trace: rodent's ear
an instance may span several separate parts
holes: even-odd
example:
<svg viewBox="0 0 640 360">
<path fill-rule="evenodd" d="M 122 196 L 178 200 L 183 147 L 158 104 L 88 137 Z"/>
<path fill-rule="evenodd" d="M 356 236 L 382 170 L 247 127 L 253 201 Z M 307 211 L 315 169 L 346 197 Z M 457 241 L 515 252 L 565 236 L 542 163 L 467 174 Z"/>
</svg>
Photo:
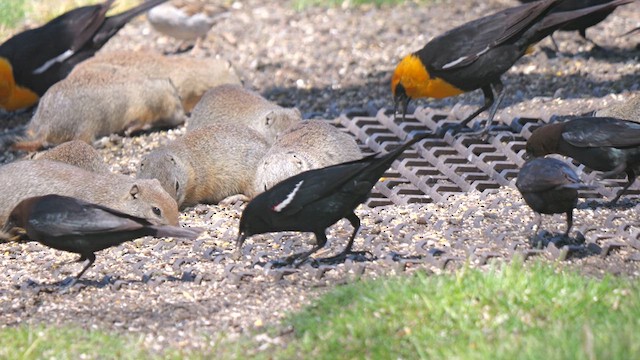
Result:
<svg viewBox="0 0 640 360">
<path fill-rule="evenodd" d="M 270 126 L 275 122 L 276 116 L 276 115 L 274 111 L 270 111 L 265 117 L 265 124 L 266 126 Z"/>
<path fill-rule="evenodd" d="M 176 194 L 178 194 L 180 187 L 179 181 L 176 180 L 175 183 L 175 190 Z"/>
<path fill-rule="evenodd" d="M 130 195 L 131 195 L 133 199 L 137 199 L 140 190 L 137 184 L 135 184 L 131 187 L 130 191 Z"/>
<path fill-rule="evenodd" d="M 175 165 L 177 165 L 177 163 L 173 155 L 168 154 L 167 156 L 168 156 L 169 161 L 170 161 Z"/>
</svg>

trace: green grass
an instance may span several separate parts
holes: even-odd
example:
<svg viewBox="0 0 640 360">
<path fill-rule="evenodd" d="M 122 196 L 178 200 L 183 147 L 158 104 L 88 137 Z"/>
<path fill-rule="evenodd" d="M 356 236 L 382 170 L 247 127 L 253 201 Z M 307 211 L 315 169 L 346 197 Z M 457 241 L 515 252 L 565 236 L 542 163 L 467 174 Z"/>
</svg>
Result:
<svg viewBox="0 0 640 360">
<path fill-rule="evenodd" d="M 25 18 L 25 7 L 24 0 L 2 0 L 0 3 L 0 29 L 8 29 L 14 27 Z"/>
<path fill-rule="evenodd" d="M 0 359 L 77 359 L 81 358 L 92 359 L 141 359 L 150 356 L 141 347 L 141 339 L 127 338 L 99 331 L 88 331 L 76 328 L 64 327 L 60 328 L 37 326 L 22 326 L 15 328 L 8 328 L 0 330 Z"/>
<path fill-rule="evenodd" d="M 486 271 L 464 269 L 453 275 L 427 275 L 403 276 L 342 286 L 321 297 L 303 311 L 290 315 L 283 324 L 271 327 L 269 332 L 272 337 L 281 329 L 293 326 L 294 333 L 287 336 L 287 348 L 275 346 L 260 352 L 254 337 L 216 341 L 214 347 L 203 352 L 167 349 L 164 358 L 271 359 L 415 359 L 640 359 L 640 288 L 637 280 L 608 276 L 601 280 L 585 277 L 573 272 L 559 270 L 548 264 L 525 266 L 515 263 Z M 158 357 L 142 347 L 140 338 L 111 335 L 103 332 L 51 327 L 19 327 L 0 330 L 0 358 L 42 358 L 73 359 L 84 353 L 89 358 L 151 358 Z"/>
<path fill-rule="evenodd" d="M 600 280 L 589 279 L 574 273 L 558 273 L 548 265 L 538 265 L 527 269 L 518 263 L 488 272 L 467 269 L 454 276 L 429 276 L 421 275 L 366 282 L 339 288 L 320 299 L 303 312 L 294 315 L 288 320 L 295 330 L 295 339 L 283 353 L 276 354 L 275 358 L 290 357 L 326 359 L 338 358 L 351 359 L 365 358 L 378 359 L 418 358 L 432 359 L 640 359 L 640 289 L 635 281 L 610 277 Z"/>
</svg>

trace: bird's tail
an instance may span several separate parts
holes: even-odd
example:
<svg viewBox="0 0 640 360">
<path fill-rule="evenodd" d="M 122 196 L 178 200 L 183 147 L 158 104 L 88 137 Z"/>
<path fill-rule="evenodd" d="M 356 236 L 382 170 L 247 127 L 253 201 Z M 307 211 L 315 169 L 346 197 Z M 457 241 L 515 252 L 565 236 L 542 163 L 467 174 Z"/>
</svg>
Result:
<svg viewBox="0 0 640 360">
<path fill-rule="evenodd" d="M 393 150 L 385 154 L 374 154 L 369 157 L 361 160 L 365 160 L 369 158 L 375 158 L 376 165 L 368 168 L 367 170 L 371 173 L 379 172 L 381 176 L 386 169 L 390 167 L 393 162 L 397 158 L 408 148 L 420 141 L 433 134 L 430 132 L 425 132 L 417 135 L 412 138 L 412 139 Z M 357 162 L 357 160 L 353 162 Z"/>
<path fill-rule="evenodd" d="M 116 15 L 107 17 L 105 20 L 103 25 L 93 39 L 94 45 L 100 47 L 105 43 L 132 19 L 137 16 L 162 3 L 163 3 L 169 0 L 148 0 L 139 5 L 121 13 Z"/>
<path fill-rule="evenodd" d="M 165 237 L 184 238 L 193 240 L 197 238 L 205 229 L 194 227 L 184 228 L 180 227 L 163 225 L 154 225 L 150 227 L 157 232 L 153 236 L 160 237 Z"/>
<path fill-rule="evenodd" d="M 556 12 L 550 13 L 541 20 L 537 29 L 539 37 L 536 41 L 540 40 L 560 28 L 568 22 L 573 21 L 582 17 L 589 16 L 595 13 L 606 11 L 611 11 L 617 7 L 626 4 L 633 2 L 637 0 L 616 0 L 603 4 L 570 11 Z"/>
</svg>

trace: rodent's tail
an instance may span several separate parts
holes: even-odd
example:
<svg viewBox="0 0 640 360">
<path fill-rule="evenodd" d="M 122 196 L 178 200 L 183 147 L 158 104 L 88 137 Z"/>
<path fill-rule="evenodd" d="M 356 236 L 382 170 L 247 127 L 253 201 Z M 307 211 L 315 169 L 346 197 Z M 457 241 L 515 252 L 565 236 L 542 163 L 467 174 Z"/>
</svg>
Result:
<svg viewBox="0 0 640 360">
<path fill-rule="evenodd" d="M 41 150 L 47 147 L 46 141 L 40 137 L 36 136 L 30 131 L 23 128 L 20 134 L 15 135 L 14 139 L 9 148 L 14 151 L 18 151 L 16 150 L 31 152 Z"/>
<path fill-rule="evenodd" d="M 23 150 L 15 146 L 22 141 L 27 141 L 27 134 L 26 125 L 23 125 L 1 134 L 0 135 L 0 151 L 4 152 L 10 150 Z"/>
</svg>

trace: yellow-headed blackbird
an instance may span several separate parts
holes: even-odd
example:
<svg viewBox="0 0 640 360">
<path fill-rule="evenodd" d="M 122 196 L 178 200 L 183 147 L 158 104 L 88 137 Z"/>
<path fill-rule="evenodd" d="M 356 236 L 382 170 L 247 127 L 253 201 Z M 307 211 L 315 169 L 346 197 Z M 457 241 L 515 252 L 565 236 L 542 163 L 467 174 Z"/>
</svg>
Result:
<svg viewBox="0 0 640 360">
<path fill-rule="evenodd" d="M 518 59 L 525 55 L 530 47 L 568 22 L 591 13 L 615 7 L 634 0 L 615 0 L 607 4 L 566 12 L 549 13 L 554 7 L 563 0 L 542 0 L 507 9 L 462 25 L 434 38 L 420 50 L 403 58 L 396 68 L 392 77 L 391 86 L 396 110 L 400 106 L 404 117 L 410 100 L 424 97 L 443 98 L 457 95 L 478 89 L 483 90 L 485 104 L 459 124 L 463 126 L 490 107 L 490 113 L 484 132 L 488 131 L 491 122 L 503 97 L 503 85 L 500 78 Z M 493 97 L 497 94 L 497 100 Z"/>
<path fill-rule="evenodd" d="M 167 0 L 150 0 L 120 14 L 107 17 L 105 15 L 115 0 L 108 0 L 101 4 L 81 7 L 72 10 L 59 16 L 40 27 L 19 33 L 0 45 L 0 108 L 11 111 L 33 106 L 50 86 L 67 76 L 76 64 L 92 56 L 132 18 Z"/>
<path fill-rule="evenodd" d="M 615 7 L 613 7 L 584 16 L 571 21 L 563 25 L 559 30 L 562 31 L 578 31 L 581 37 L 597 46 L 593 41 L 587 38 L 586 33 L 586 29 L 599 23 L 606 19 L 615 9 Z M 609 3 L 614 0 L 564 0 L 555 7 L 551 12 L 557 12 L 570 11 L 589 7 Z M 520 0 L 520 2 L 527 3 L 538 0 Z M 551 38 L 557 51 L 558 46 L 552 36 Z"/>
</svg>

